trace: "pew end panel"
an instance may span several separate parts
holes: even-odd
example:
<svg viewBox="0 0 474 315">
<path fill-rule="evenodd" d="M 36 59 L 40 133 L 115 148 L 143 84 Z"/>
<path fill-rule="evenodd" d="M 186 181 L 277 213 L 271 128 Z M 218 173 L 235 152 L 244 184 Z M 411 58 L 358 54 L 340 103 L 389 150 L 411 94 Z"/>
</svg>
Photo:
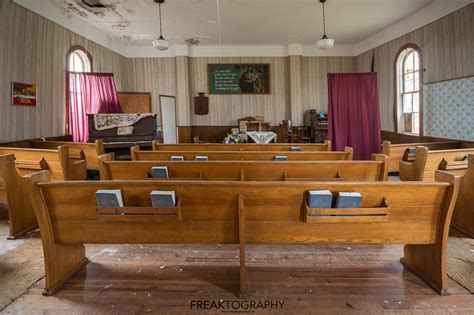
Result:
<svg viewBox="0 0 474 315">
<path fill-rule="evenodd" d="M 399 161 L 399 174 L 400 180 L 405 181 L 419 181 L 423 180 L 423 174 L 425 169 L 426 163 L 428 156 L 428 147 L 418 146 L 416 149 L 416 156 L 414 161 Z"/>
<path fill-rule="evenodd" d="M 89 261 L 85 256 L 85 248 L 83 244 L 59 244 L 55 239 L 52 222 L 44 197 L 40 192 L 37 183 L 50 181 L 50 177 L 48 172 L 43 171 L 28 175 L 28 179 L 29 183 L 28 187 L 30 200 L 33 206 L 40 228 L 43 247 L 45 266 L 45 288 L 42 295 L 54 295 L 68 279 L 72 276 Z"/>
<path fill-rule="evenodd" d="M 459 168 L 460 165 L 456 163 L 454 171 L 448 168 L 447 172 L 460 175 L 460 186 L 459 193 L 452 219 L 451 226 L 457 230 L 467 235 L 472 238 L 474 238 L 474 154 L 469 154 L 466 162 L 464 165 L 464 170 Z"/>
<path fill-rule="evenodd" d="M 101 180 L 111 180 L 112 178 L 107 165 L 106 166 L 106 161 L 114 161 L 115 159 L 115 155 L 112 151 L 111 153 L 107 153 L 103 154 L 98 157 L 98 165 L 100 177 Z"/>
<path fill-rule="evenodd" d="M 349 160 L 353 160 L 353 148 L 351 147 L 346 146 L 344 149 L 344 152 L 347 153 L 347 158 L 345 159 Z"/>
<path fill-rule="evenodd" d="M 377 161 L 381 161 L 382 163 L 382 167 L 381 165 L 382 170 L 380 174 L 379 180 L 384 181 L 388 181 L 388 175 L 389 161 L 389 157 L 385 154 L 373 154 L 372 156 L 372 160 Z"/>
<path fill-rule="evenodd" d="M 64 176 L 64 180 L 83 180 L 87 178 L 86 160 L 84 159 L 79 160 L 71 159 L 68 145 L 58 146 L 58 152 L 62 170 Z"/>
<path fill-rule="evenodd" d="M 30 230 L 35 229 L 38 225 L 34 210 L 29 198 L 25 198 L 28 193 L 28 179 L 21 175 L 20 174 L 15 163 L 15 158 L 13 154 L 9 154 L 5 155 L 0 155 L 0 189 L 3 189 L 6 199 L 1 201 L 7 203 L 9 222 L 9 234 L 6 239 L 15 239 L 23 235 Z"/>
<path fill-rule="evenodd" d="M 105 147 L 104 149 L 104 144 L 102 139 L 99 139 L 95 140 L 95 141 L 97 157 L 102 156 L 100 155 L 106 154 Z"/>
<path fill-rule="evenodd" d="M 131 159 L 132 161 L 136 160 L 140 160 L 139 155 L 138 153 L 140 152 L 140 148 L 137 144 L 136 146 L 132 146 L 130 149 L 131 155 Z M 152 140 L 155 141 L 157 140 Z"/>
<path fill-rule="evenodd" d="M 404 256 L 401 260 L 402 264 L 432 287 L 437 292 L 441 295 L 450 295 L 447 288 L 446 253 L 449 234 L 449 230 L 456 201 L 458 197 L 460 184 L 460 177 L 446 172 L 437 171 L 435 177 L 436 182 L 446 182 L 451 184 L 445 193 L 445 197 L 441 205 L 441 210 L 437 219 L 436 239 L 434 244 L 427 244 L 423 245 L 417 244 L 409 244 L 404 246 Z"/>
</svg>

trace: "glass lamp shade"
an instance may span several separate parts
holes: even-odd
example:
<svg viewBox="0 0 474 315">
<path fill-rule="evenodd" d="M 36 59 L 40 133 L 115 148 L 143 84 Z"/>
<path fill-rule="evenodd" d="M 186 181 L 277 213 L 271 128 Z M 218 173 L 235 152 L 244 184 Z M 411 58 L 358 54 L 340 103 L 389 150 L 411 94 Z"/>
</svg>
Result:
<svg viewBox="0 0 474 315">
<path fill-rule="evenodd" d="M 327 50 L 333 47 L 334 45 L 334 39 L 328 38 L 325 36 L 323 36 L 323 38 L 317 42 L 317 45 L 319 49 L 323 50 Z"/>
<path fill-rule="evenodd" d="M 168 49 L 169 47 L 169 42 L 166 40 L 161 36 L 159 36 L 161 37 L 153 41 L 153 46 L 157 49 L 163 51 Z"/>
</svg>

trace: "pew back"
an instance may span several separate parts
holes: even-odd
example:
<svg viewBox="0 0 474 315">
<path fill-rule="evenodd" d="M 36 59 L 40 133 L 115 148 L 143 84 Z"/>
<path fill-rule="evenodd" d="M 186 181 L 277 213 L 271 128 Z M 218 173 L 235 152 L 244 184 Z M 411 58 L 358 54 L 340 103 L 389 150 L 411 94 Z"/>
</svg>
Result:
<svg viewBox="0 0 474 315">
<path fill-rule="evenodd" d="M 387 157 L 383 155 L 376 155 L 375 161 L 265 161 L 209 161 L 204 163 L 197 161 L 185 161 L 181 162 L 171 161 L 111 161 L 109 155 L 103 155 L 99 161 L 101 179 L 112 180 L 136 180 L 151 179 L 151 168 L 157 166 L 167 166 L 170 179 L 191 180 L 221 180 L 272 181 L 332 180 L 347 181 L 376 181 L 387 180 Z"/>
<path fill-rule="evenodd" d="M 331 151 L 331 142 L 327 140 L 323 143 L 298 143 L 276 144 L 258 144 L 254 143 L 236 144 L 208 143 L 180 144 L 163 144 L 153 141 L 153 150 L 158 151 L 280 151 L 291 152 L 291 147 L 297 147 L 302 151 Z"/>
<path fill-rule="evenodd" d="M 245 197 L 246 219 L 251 224 L 247 231 L 247 243 L 372 243 L 431 244 L 436 242 L 438 220 L 443 202 L 447 202 L 445 193 L 450 184 L 445 183 L 361 182 L 278 182 L 154 181 L 79 181 L 42 183 L 38 185 L 44 209 L 39 213 L 42 217 L 47 208 L 55 243 L 62 244 L 103 243 L 128 243 L 132 242 L 155 243 L 237 243 L 237 236 L 235 228 L 237 216 L 237 194 Z M 329 188 L 333 193 L 344 191 L 358 191 L 363 195 L 362 208 L 379 208 L 385 198 L 390 206 L 384 209 L 388 215 L 378 222 L 356 218 L 352 222 L 339 222 L 335 216 L 333 221 L 314 225 L 306 223 L 302 220 L 306 191 Z M 152 207 L 149 194 L 153 190 L 174 190 L 181 203 L 181 221 L 159 220 L 159 215 L 148 213 L 145 208 Z M 120 210 L 127 215 L 107 215 L 107 211 L 96 206 L 95 192 L 100 189 L 121 189 L 126 207 Z M 144 207 L 142 212 L 127 207 Z M 126 224 L 134 221 L 133 225 Z"/>
<path fill-rule="evenodd" d="M 466 158 L 468 154 L 474 154 L 474 148 L 470 149 L 461 149 L 443 150 L 429 151 L 427 147 L 417 147 L 415 160 L 411 162 L 401 161 L 400 164 L 400 179 L 406 181 L 430 181 L 434 180 L 435 173 L 443 159 L 449 163 L 450 162 L 460 161 Z"/>
<path fill-rule="evenodd" d="M 131 148 L 131 154 L 132 160 L 146 160 L 165 161 L 170 160 L 172 156 L 183 156 L 184 160 L 189 161 L 195 160 L 196 156 L 207 156 L 210 161 L 220 160 L 229 161 L 236 161 L 240 160 L 245 161 L 274 161 L 276 156 L 286 156 L 289 161 L 306 161 L 329 160 L 352 160 L 353 152 L 352 148 L 346 147 L 345 152 L 329 152 L 325 151 L 317 152 L 311 152 L 307 151 L 303 152 L 292 152 L 270 151 L 263 152 L 261 151 L 209 151 L 204 152 L 202 151 L 143 151 L 137 146 Z"/>
<path fill-rule="evenodd" d="M 95 143 L 82 143 L 78 142 L 58 141 L 53 141 L 31 140 L 30 142 L 32 148 L 51 149 L 56 149 L 60 146 L 66 145 L 69 149 L 70 157 L 76 160 L 86 160 L 86 168 L 89 170 L 98 170 L 98 156 L 105 154 L 104 144 L 102 140 L 96 140 Z"/>
<path fill-rule="evenodd" d="M 424 143 L 411 143 L 397 144 L 393 144 L 389 141 L 384 140 L 382 146 L 382 154 L 389 156 L 388 172 L 399 172 L 399 162 L 403 160 L 403 157 L 407 149 L 414 148 L 418 146 L 422 146 L 426 147 L 430 150 L 434 150 L 455 149 L 461 148 L 461 142 L 457 141 L 430 142 Z"/>
</svg>

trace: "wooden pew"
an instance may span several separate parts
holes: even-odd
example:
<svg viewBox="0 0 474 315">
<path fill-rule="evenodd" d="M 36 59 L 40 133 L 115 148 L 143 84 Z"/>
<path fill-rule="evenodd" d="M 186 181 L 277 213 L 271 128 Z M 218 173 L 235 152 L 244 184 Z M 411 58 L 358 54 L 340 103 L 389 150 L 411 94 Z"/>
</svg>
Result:
<svg viewBox="0 0 474 315">
<path fill-rule="evenodd" d="M 34 149 L 26 148 L 0 147 L 0 155 L 11 154 L 15 155 L 15 164 L 19 165 L 18 169 L 22 175 L 29 173 L 32 171 L 47 170 L 51 172 L 51 178 L 55 180 L 69 180 L 86 179 L 86 174 L 85 161 L 81 160 L 71 159 L 68 146 L 61 146 L 54 149 Z"/>
<path fill-rule="evenodd" d="M 416 156 L 414 161 L 400 161 L 399 166 L 400 170 L 399 175 L 401 180 L 406 181 L 431 181 L 434 179 L 434 175 L 440 164 L 443 159 L 447 161 L 460 161 L 468 155 L 474 153 L 474 148 L 470 149 L 463 149 L 441 150 L 430 151 L 427 147 L 419 146 L 416 149 Z"/>
<path fill-rule="evenodd" d="M 87 262 L 84 244 L 240 244 L 240 292 L 243 297 L 248 291 L 245 263 L 245 245 L 252 244 L 405 244 L 403 264 L 415 273 L 442 295 L 447 295 L 446 248 L 450 222 L 459 187 L 459 177 L 446 173 L 438 172 L 436 182 L 235 182 L 213 181 L 95 181 L 47 182 L 47 173 L 40 172 L 31 177 L 31 196 L 40 227 L 45 259 L 45 295 L 55 294 L 66 281 Z M 334 193 L 344 191 L 356 191 L 362 194 L 362 209 L 309 209 L 305 200 L 308 190 L 327 189 Z M 95 192 L 100 189 L 120 189 L 124 198 L 125 208 L 97 208 Z M 178 200 L 176 208 L 162 209 L 152 208 L 149 195 L 152 190 L 175 190 Z"/>
<path fill-rule="evenodd" d="M 29 174 L 43 170 L 48 170 L 53 180 L 81 180 L 86 178 L 85 160 L 79 161 L 69 160 L 68 146 L 62 146 L 55 150 L 45 150 L 10 148 L 0 148 L 0 203 L 6 204 L 8 209 L 10 229 L 8 239 L 13 239 L 22 235 L 33 228 L 37 227 L 37 223 L 30 200 L 27 195 L 27 180 L 24 178 Z"/>
<path fill-rule="evenodd" d="M 185 160 L 189 161 L 194 160 L 196 156 L 207 156 L 210 161 L 222 160 L 226 161 L 236 161 L 240 160 L 245 161 L 271 161 L 275 160 L 275 156 L 287 156 L 289 161 L 306 161 L 329 160 L 352 160 L 353 156 L 353 149 L 347 146 L 343 152 L 326 151 L 316 152 L 311 152 L 307 151 L 303 152 L 260 151 L 184 151 L 148 151 L 140 150 L 138 146 L 131 147 L 131 154 L 132 160 L 148 160 L 163 161 L 170 160 L 171 156 L 183 156 Z"/>
<path fill-rule="evenodd" d="M 459 193 L 452 219 L 451 226 L 474 239 L 474 154 L 469 154 L 468 159 L 460 162 L 457 161 L 449 163 L 444 159 L 438 168 L 441 170 L 458 175 L 461 175 Z"/>
<path fill-rule="evenodd" d="M 160 151 L 280 151 L 291 152 L 291 147 L 299 147 L 301 151 L 331 151 L 331 142 L 327 140 L 323 143 L 311 143 L 275 144 L 257 144 L 253 143 L 237 144 L 207 143 L 181 144 L 163 144 L 159 143 L 155 140 L 152 145 L 154 151 Z"/>
<path fill-rule="evenodd" d="M 99 170 L 98 160 L 98 156 L 105 154 L 104 144 L 102 140 L 96 140 L 95 143 L 86 143 L 63 141 L 53 141 L 35 140 L 31 140 L 30 143 L 32 148 L 49 149 L 56 149 L 60 146 L 65 145 L 69 147 L 70 156 L 72 159 L 81 160 L 85 159 L 86 163 L 86 168 L 89 170 Z"/>
<path fill-rule="evenodd" d="M 106 154 L 99 157 L 100 178 L 107 180 L 134 180 L 151 179 L 151 168 L 155 166 L 167 166 L 170 179 L 191 180 L 235 180 L 258 181 L 311 181 L 319 180 L 352 181 L 382 181 L 388 179 L 387 166 L 387 156 L 380 154 L 374 155 L 374 161 L 208 161 L 204 163 L 199 161 L 113 161 L 112 155 Z"/>
<path fill-rule="evenodd" d="M 383 141 L 382 148 L 382 154 L 389 156 L 389 161 L 388 172 L 399 172 L 399 162 L 403 160 L 403 157 L 408 148 L 415 148 L 418 146 L 424 146 L 432 150 L 457 149 L 461 147 L 461 142 L 457 141 L 432 142 L 422 143 L 413 143 L 393 144 L 389 141 Z"/>
</svg>

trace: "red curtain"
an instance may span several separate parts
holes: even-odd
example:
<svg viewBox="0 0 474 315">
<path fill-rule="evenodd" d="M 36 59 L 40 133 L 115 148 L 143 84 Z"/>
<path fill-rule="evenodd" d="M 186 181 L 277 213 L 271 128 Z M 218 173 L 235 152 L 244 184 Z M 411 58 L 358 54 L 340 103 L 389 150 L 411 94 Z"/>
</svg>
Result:
<svg viewBox="0 0 474 315">
<path fill-rule="evenodd" d="M 329 120 L 329 138 L 332 142 L 333 150 L 342 151 L 346 145 L 354 148 L 354 159 L 361 160 L 367 160 L 371 159 L 371 154 L 380 152 L 381 139 L 380 122 L 380 115 L 377 80 L 377 73 L 341 73 L 339 74 L 328 74 L 329 102 L 328 110 Z"/>
<path fill-rule="evenodd" d="M 68 107 L 68 133 L 73 136 L 73 141 L 78 142 L 88 142 L 88 121 L 87 114 L 104 113 L 120 113 L 122 112 L 118 98 L 115 83 L 113 78 L 113 74 L 105 73 L 89 73 L 67 72 L 67 79 Z"/>
</svg>

